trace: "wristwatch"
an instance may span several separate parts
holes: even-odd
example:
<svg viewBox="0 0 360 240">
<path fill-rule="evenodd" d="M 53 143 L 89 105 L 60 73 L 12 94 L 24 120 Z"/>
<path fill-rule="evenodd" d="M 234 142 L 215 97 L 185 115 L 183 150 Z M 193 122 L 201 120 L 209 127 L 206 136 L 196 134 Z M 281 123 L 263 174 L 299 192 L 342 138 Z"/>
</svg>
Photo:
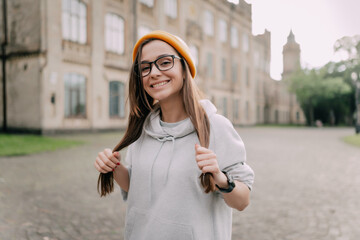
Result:
<svg viewBox="0 0 360 240">
<path fill-rule="evenodd" d="M 223 171 L 222 172 L 226 175 L 227 179 L 227 182 L 229 187 L 227 188 L 220 188 L 216 183 L 216 187 L 218 188 L 220 192 L 225 193 L 229 193 L 233 190 L 235 186 L 235 182 L 234 182 L 233 178 L 230 173 Z"/>
</svg>

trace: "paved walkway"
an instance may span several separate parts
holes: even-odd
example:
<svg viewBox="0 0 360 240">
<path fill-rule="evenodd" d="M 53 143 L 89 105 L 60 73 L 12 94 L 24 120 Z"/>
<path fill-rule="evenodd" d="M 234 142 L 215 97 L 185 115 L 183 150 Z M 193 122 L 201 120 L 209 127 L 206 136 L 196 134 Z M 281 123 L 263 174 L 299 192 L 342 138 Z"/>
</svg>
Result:
<svg viewBox="0 0 360 240">
<path fill-rule="evenodd" d="M 240 128 L 239 132 L 246 145 L 249 165 L 255 170 L 256 177 L 250 206 L 243 212 L 234 212 L 233 240 L 356 240 L 360 239 L 360 149 L 347 145 L 339 140 L 342 136 L 353 134 L 353 129 L 264 128 Z M 93 161 L 99 151 L 106 147 L 113 147 L 120 139 L 118 132 L 109 134 L 92 134 L 73 137 L 87 139 L 89 144 L 70 149 L 27 156 L 4 158 L 0 158 L 0 240 L 71 240 L 75 239 L 88 240 L 122 240 L 126 205 L 123 203 L 118 189 L 109 197 L 100 199 L 96 191 L 97 173 L 93 166 Z"/>
</svg>

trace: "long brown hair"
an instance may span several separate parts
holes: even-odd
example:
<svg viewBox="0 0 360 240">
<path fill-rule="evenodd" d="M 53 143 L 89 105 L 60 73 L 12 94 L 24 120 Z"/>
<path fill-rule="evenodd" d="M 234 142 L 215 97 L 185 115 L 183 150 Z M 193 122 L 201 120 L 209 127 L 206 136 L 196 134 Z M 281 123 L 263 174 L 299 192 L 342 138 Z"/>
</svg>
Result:
<svg viewBox="0 0 360 240">
<path fill-rule="evenodd" d="M 128 146 L 139 138 L 141 134 L 145 120 L 149 113 L 158 105 L 151 96 L 147 93 L 143 87 L 140 69 L 141 52 L 144 45 L 155 39 L 147 39 L 140 45 L 134 62 L 131 68 L 129 79 L 129 92 L 128 99 L 130 103 L 130 110 L 127 129 L 123 137 L 113 150 L 113 152 L 118 151 Z M 184 83 L 181 92 L 185 110 L 191 121 L 197 133 L 201 146 L 208 148 L 210 140 L 210 125 L 208 117 L 205 111 L 199 102 L 201 93 L 191 76 L 189 68 L 185 60 L 182 59 L 181 63 L 183 68 L 184 78 Z M 113 172 L 109 172 L 105 174 L 100 172 L 97 185 L 98 191 L 102 197 L 112 192 L 114 188 L 114 181 Z M 215 191 L 215 184 L 211 173 L 200 174 L 201 183 L 206 193 Z M 178 53 L 180 57 L 182 56 Z"/>
</svg>

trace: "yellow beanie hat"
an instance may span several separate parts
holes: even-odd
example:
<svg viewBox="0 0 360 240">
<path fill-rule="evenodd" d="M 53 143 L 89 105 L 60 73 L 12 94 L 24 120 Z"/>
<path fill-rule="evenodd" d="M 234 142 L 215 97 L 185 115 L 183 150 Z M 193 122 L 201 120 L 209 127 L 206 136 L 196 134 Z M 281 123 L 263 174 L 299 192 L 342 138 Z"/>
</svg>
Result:
<svg viewBox="0 0 360 240">
<path fill-rule="evenodd" d="M 190 52 L 190 50 L 186 43 L 179 37 L 171 34 L 167 32 L 159 30 L 156 30 L 145 35 L 138 40 L 133 49 L 133 55 L 132 53 L 133 61 L 134 63 L 138 49 L 140 45 L 144 40 L 153 38 L 165 41 L 167 43 L 170 45 L 179 52 L 186 61 L 190 69 L 191 74 L 194 79 L 196 74 L 195 62 Z"/>
</svg>

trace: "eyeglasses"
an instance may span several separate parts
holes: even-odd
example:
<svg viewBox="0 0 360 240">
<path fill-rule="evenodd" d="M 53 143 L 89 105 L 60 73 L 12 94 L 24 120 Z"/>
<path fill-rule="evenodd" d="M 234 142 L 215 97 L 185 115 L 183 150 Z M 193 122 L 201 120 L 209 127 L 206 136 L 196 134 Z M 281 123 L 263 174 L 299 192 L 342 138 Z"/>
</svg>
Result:
<svg viewBox="0 0 360 240">
<path fill-rule="evenodd" d="M 145 62 L 147 61 L 141 62 L 140 69 L 142 77 L 145 77 L 150 74 L 150 73 L 152 69 L 152 64 L 154 63 L 158 70 L 161 71 L 166 71 L 171 69 L 174 65 L 174 60 L 175 58 L 181 60 L 183 59 L 179 57 L 174 55 L 163 55 L 165 56 L 161 56 L 154 61 L 152 62 Z"/>
</svg>

